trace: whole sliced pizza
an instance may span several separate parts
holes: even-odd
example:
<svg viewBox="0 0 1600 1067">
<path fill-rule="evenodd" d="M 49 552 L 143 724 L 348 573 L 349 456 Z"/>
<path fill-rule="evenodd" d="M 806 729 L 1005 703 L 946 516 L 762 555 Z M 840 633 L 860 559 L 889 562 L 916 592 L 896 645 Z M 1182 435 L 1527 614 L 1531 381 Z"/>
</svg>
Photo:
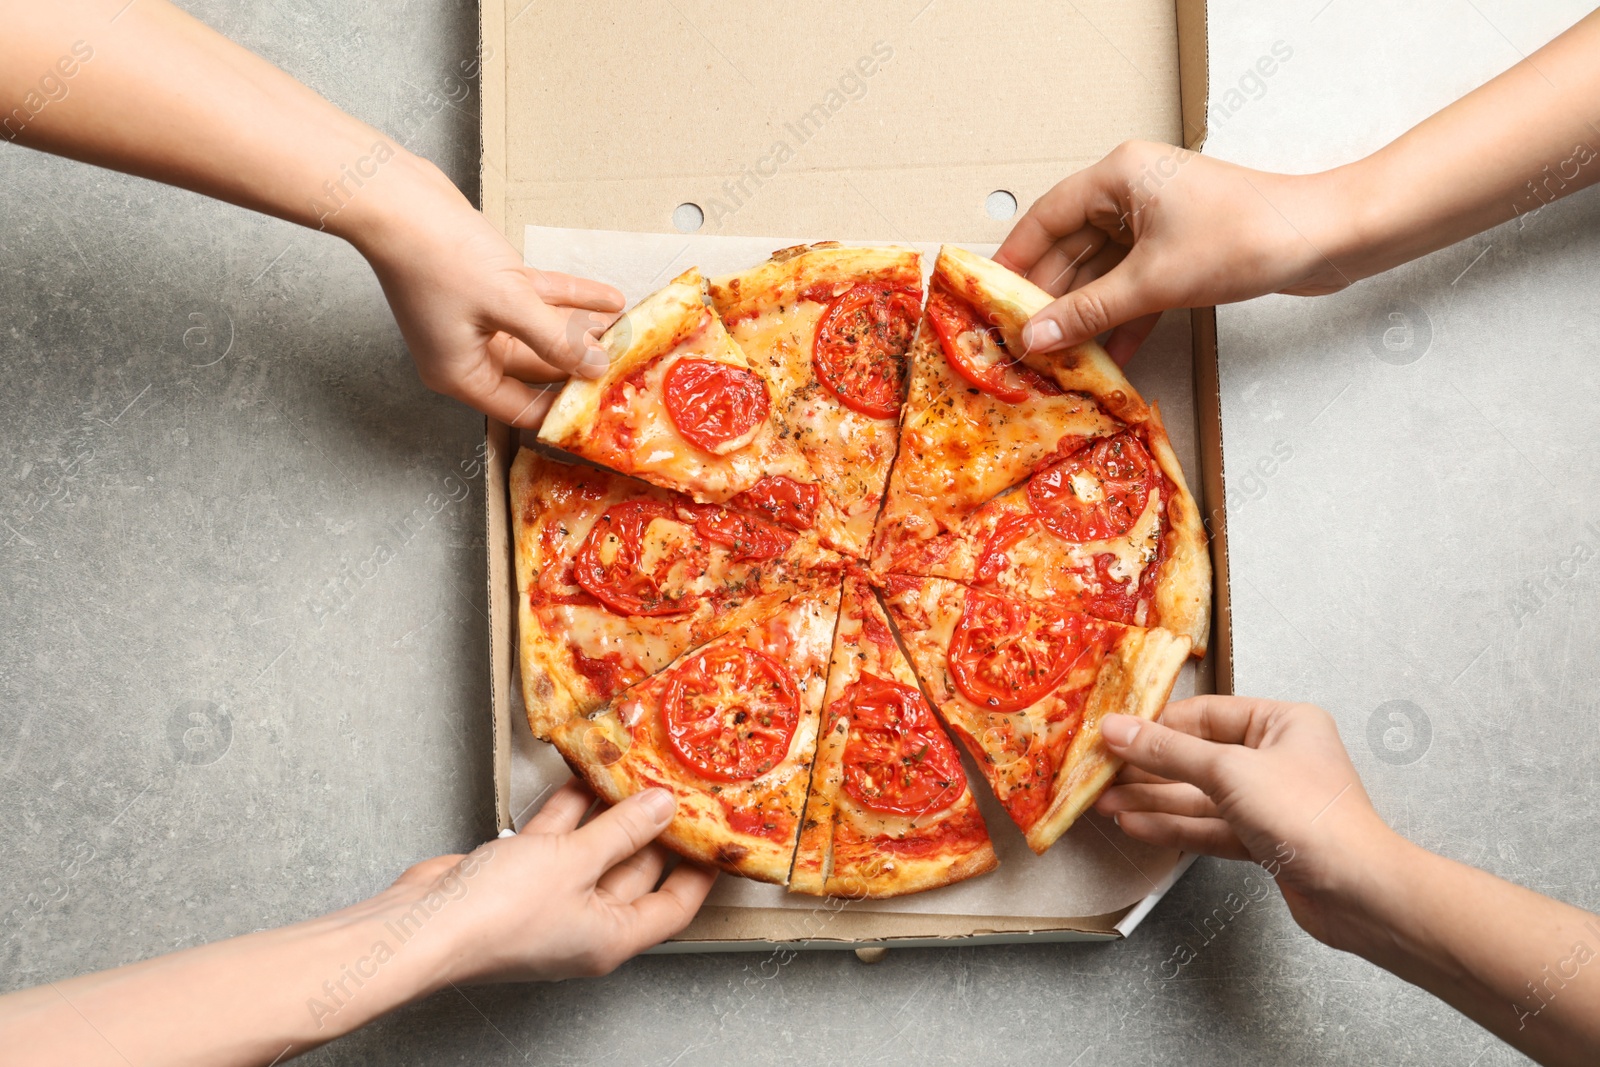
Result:
<svg viewBox="0 0 1600 1067">
<path fill-rule="evenodd" d="M 1209 629 L 1211 573 L 1203 522 L 1160 417 L 1093 342 L 1047 358 L 1022 355 L 1020 329 L 1051 297 L 991 260 L 944 246 L 926 286 L 915 250 L 825 243 L 779 250 L 765 265 L 708 282 L 692 269 L 631 309 L 602 338 L 612 363 L 600 380 L 568 382 L 539 435 L 540 448 L 519 452 L 512 471 L 522 693 L 530 725 L 609 803 L 656 785 L 678 796 L 678 813 L 661 840 L 692 860 L 818 896 L 889 897 L 947 886 L 993 869 L 999 862 L 973 789 L 980 778 L 1035 852 L 1047 850 L 1103 792 L 1120 767 L 1099 737 L 1104 714 L 1158 716 L 1186 659 L 1203 655 Z"/>
</svg>

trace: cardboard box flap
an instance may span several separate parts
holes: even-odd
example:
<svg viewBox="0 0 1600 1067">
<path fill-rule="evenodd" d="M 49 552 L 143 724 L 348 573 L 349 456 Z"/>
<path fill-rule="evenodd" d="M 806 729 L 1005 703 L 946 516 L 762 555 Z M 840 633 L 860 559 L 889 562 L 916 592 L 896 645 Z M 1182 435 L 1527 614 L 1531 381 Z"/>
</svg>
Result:
<svg viewBox="0 0 1600 1067">
<path fill-rule="evenodd" d="M 1132 137 L 1184 143 L 1194 98 L 1204 125 L 1204 52 L 1184 64 L 1186 87 L 1180 92 L 1179 12 L 1171 0 L 1084 0 L 1058 5 L 903 0 L 879 5 L 824 3 L 779 6 L 696 0 L 657 6 L 485 0 L 484 209 L 519 248 L 523 224 L 670 232 L 678 205 L 698 204 L 710 233 L 828 233 L 844 239 L 886 234 L 902 241 L 996 241 L 1009 229 L 1009 216 L 990 217 L 988 195 L 1002 189 L 1025 207 L 1058 180 Z M 1204 26 L 1204 4 L 1185 3 L 1185 18 Z"/>
</svg>

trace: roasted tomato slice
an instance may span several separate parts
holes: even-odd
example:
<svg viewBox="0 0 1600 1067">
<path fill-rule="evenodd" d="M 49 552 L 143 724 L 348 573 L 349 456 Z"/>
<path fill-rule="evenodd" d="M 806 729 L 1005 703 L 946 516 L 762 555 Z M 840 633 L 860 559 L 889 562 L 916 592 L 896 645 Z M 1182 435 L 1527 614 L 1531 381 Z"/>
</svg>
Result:
<svg viewBox="0 0 1600 1067">
<path fill-rule="evenodd" d="M 687 505 L 686 510 L 693 515 L 696 533 L 707 540 L 729 549 L 735 561 L 761 561 L 779 556 L 793 544 L 796 534 L 768 520 L 717 505 Z"/>
<path fill-rule="evenodd" d="M 796 530 L 808 530 L 814 526 L 821 492 L 815 484 L 803 483 L 782 475 L 769 475 L 762 478 L 749 488 L 732 499 L 729 504 L 759 511 L 775 521 Z"/>
<path fill-rule="evenodd" d="M 933 288 L 926 308 L 947 361 L 956 374 L 973 387 L 1008 403 L 1018 403 L 1028 399 L 1037 392 L 1047 395 L 1059 394 L 1061 390 L 1054 383 L 1019 363 L 1009 354 L 998 328 L 981 320 L 969 303 L 939 288 Z"/>
<path fill-rule="evenodd" d="M 648 616 L 680 614 L 694 609 L 697 598 L 692 595 L 669 595 L 662 590 L 654 577 L 642 569 L 644 534 L 655 519 L 677 520 L 673 510 L 666 502 L 653 500 L 632 500 L 616 504 L 607 509 L 594 524 L 574 558 L 573 575 L 579 585 L 611 610 L 625 615 Z"/>
<path fill-rule="evenodd" d="M 849 717 L 850 730 L 843 756 L 843 788 L 852 798 L 869 810 L 888 814 L 917 816 L 941 811 L 961 797 L 966 781 L 956 750 L 933 719 L 931 711 L 919 690 L 865 672 L 833 705 L 833 714 Z"/>
<path fill-rule="evenodd" d="M 890 418 L 898 415 L 904 390 L 905 357 L 914 336 L 920 311 L 920 294 L 914 290 L 892 287 L 885 283 L 860 283 L 834 299 L 818 321 L 813 348 L 813 369 L 825 389 L 851 410 L 873 418 Z"/>
<path fill-rule="evenodd" d="M 1089 445 L 1031 478 L 1027 490 L 1030 506 L 1040 517 L 1046 528 L 1069 542 L 1086 542 L 1116 537 L 1128 531 L 1144 511 L 1155 483 L 1156 467 L 1150 455 L 1134 436 L 1124 432 Z"/>
<path fill-rule="evenodd" d="M 748 443 L 755 431 L 768 418 L 770 402 L 764 380 L 748 369 L 713 360 L 694 358 L 682 358 L 673 363 L 664 376 L 665 403 L 669 417 L 680 434 L 697 448 L 716 454 L 732 451 Z"/>
<path fill-rule="evenodd" d="M 1094 623 L 1086 617 L 967 590 L 963 613 L 955 628 L 948 651 L 949 669 L 957 691 L 979 706 L 992 711 L 1015 711 L 1037 702 L 1062 682 L 1092 640 Z"/>
<path fill-rule="evenodd" d="M 798 688 L 788 668 L 761 652 L 742 646 L 722 645 L 694 654 L 674 669 L 668 681 L 663 706 L 664 723 L 671 751 L 689 768 L 710 779 L 722 781 L 748 781 L 772 769 L 787 755 L 800 715 Z"/>
</svg>

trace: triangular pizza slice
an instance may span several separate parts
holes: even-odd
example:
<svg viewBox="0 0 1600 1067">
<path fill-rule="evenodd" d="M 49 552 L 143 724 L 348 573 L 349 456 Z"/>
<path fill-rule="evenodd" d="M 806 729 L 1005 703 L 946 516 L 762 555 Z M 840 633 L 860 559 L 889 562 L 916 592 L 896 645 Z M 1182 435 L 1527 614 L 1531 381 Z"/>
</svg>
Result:
<svg viewBox="0 0 1600 1067">
<path fill-rule="evenodd" d="M 693 267 L 624 314 L 600 339 L 611 360 L 601 379 L 569 378 L 540 428 L 539 441 L 608 468 L 683 493 L 702 503 L 729 503 L 763 512 L 796 530 L 816 530 L 825 544 L 850 550 L 850 538 L 831 498 L 825 493 L 800 450 L 773 416 L 773 389 L 759 367 L 752 367 L 703 298 L 705 281 Z"/>
<path fill-rule="evenodd" d="M 947 579 L 892 575 L 886 581 L 886 603 L 912 664 L 946 723 L 970 750 L 994 792 L 1036 853 L 1045 852 L 1097 798 L 1121 767 L 1100 739 L 1099 723 L 1106 714 L 1121 713 L 1154 720 L 1165 703 L 1189 650 L 1189 639 L 1163 630 L 1121 625 L 1071 611 L 977 590 Z"/>
<path fill-rule="evenodd" d="M 940 725 L 920 688 L 864 575 L 852 573 L 845 578 L 810 789 L 790 885 L 792 891 L 859 899 L 897 896 L 945 886 L 992 870 L 998 862 L 956 750 Z"/>
<path fill-rule="evenodd" d="M 557 726 L 551 738 L 573 769 L 609 804 L 657 785 L 677 795 L 678 812 L 659 840 L 690 859 L 761 881 L 786 885 L 800 829 L 839 602 L 839 583 L 796 595 L 772 614 L 683 655 L 664 670 L 624 691 L 600 710 Z"/>
<path fill-rule="evenodd" d="M 1192 656 L 1203 657 L 1209 629 L 1211 576 L 1204 527 L 1155 405 L 1148 419 L 1116 434 L 1090 440 L 980 508 L 950 530 L 928 539 L 904 543 L 895 559 L 896 572 L 956 579 L 977 588 L 1068 608 L 1114 622 L 1167 629 L 1190 638 Z"/>
<path fill-rule="evenodd" d="M 890 247 L 843 247 L 833 241 L 780 250 L 766 263 L 742 273 L 712 280 L 708 289 L 712 303 L 735 342 L 773 387 L 773 414 L 783 433 L 795 441 L 844 519 L 849 543 L 840 547 L 858 556 L 866 554 L 895 451 L 901 405 L 905 394 L 905 358 L 921 317 L 922 285 L 920 255 L 913 249 Z"/>
<path fill-rule="evenodd" d="M 559 723 L 603 705 L 617 693 L 661 669 L 686 650 L 774 610 L 799 589 L 837 581 L 842 558 L 818 546 L 815 531 L 798 532 L 755 513 L 695 502 L 686 496 L 588 466 L 561 463 L 524 448 L 513 463 L 510 484 L 517 583 L 521 682 L 531 732 L 545 740 Z"/>
<path fill-rule="evenodd" d="M 982 504 L 1090 441 L 1114 435 L 1148 419 L 1151 412 L 1103 349 L 1091 341 L 1033 364 L 1022 362 L 1020 333 L 1028 318 L 1050 302 L 1049 294 L 992 261 L 947 244 L 936 259 L 923 320 L 912 349 L 909 392 L 902 416 L 899 446 L 875 540 L 872 566 L 880 573 L 901 569 L 898 560 L 918 544 L 958 525 Z"/>
</svg>

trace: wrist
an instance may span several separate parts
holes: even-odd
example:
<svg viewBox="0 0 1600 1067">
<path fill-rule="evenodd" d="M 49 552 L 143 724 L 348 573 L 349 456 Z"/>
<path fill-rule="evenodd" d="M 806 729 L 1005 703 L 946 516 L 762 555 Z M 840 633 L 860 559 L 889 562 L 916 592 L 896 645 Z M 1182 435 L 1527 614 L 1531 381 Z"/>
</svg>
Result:
<svg viewBox="0 0 1600 1067">
<path fill-rule="evenodd" d="M 1322 237 L 1327 243 L 1327 255 L 1351 283 L 1375 275 L 1411 258 L 1400 246 L 1403 241 L 1408 208 L 1404 200 L 1405 182 L 1395 173 L 1388 154 L 1382 151 L 1317 175 L 1320 193 L 1331 207 L 1326 221 L 1331 225 Z"/>
<path fill-rule="evenodd" d="M 1432 856 L 1376 819 L 1373 826 L 1361 829 L 1359 839 L 1340 849 L 1323 900 L 1325 943 L 1382 965 L 1393 957 L 1401 928 L 1396 922 L 1395 905 L 1405 899 L 1421 876 L 1421 867 Z"/>
<path fill-rule="evenodd" d="M 377 152 L 365 168 L 377 170 L 357 188 L 353 178 L 323 192 L 328 194 L 319 203 L 319 227 L 349 242 L 369 261 L 378 261 L 414 246 L 417 229 L 460 216 L 464 212 L 478 214 L 469 201 L 434 164 L 396 146 L 392 156 L 379 162 Z"/>
</svg>

